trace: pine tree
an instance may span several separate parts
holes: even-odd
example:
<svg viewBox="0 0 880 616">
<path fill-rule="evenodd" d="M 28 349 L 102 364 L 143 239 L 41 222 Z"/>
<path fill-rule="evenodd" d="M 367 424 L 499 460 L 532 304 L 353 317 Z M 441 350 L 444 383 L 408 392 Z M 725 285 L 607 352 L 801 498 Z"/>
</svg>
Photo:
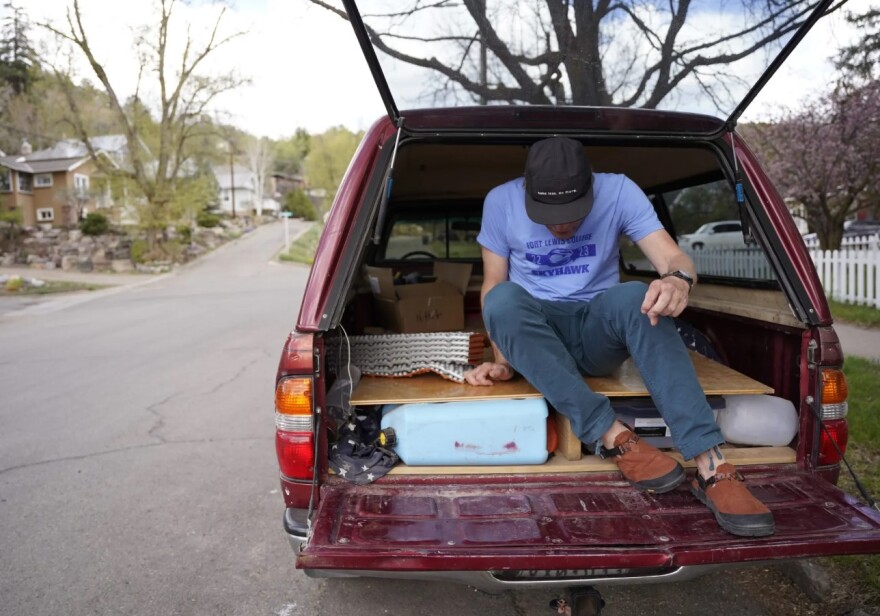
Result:
<svg viewBox="0 0 880 616">
<path fill-rule="evenodd" d="M 6 15 L 0 26 L 0 81 L 9 84 L 16 95 L 28 92 L 34 80 L 37 66 L 36 54 L 28 37 L 29 21 L 23 9 L 14 5 L 10 0 L 4 4 Z"/>
</svg>

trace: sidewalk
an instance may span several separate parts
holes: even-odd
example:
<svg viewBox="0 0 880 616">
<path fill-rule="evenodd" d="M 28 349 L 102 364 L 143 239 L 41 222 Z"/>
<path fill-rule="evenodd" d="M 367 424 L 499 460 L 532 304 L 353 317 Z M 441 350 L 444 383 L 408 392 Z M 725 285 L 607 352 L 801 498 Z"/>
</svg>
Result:
<svg viewBox="0 0 880 616">
<path fill-rule="evenodd" d="M 23 278 L 34 278 L 42 280 L 62 281 L 109 286 L 124 286 L 141 283 L 155 278 L 161 274 L 122 273 L 66 271 L 58 269 L 38 269 L 21 266 L 22 267 L 0 267 L 0 275 L 19 276 Z"/>
<path fill-rule="evenodd" d="M 880 329 L 872 329 L 864 328 L 840 322 L 835 322 L 834 328 L 840 340 L 845 356 L 855 356 L 880 362 Z"/>
<path fill-rule="evenodd" d="M 99 285 L 105 288 L 89 291 L 80 291 L 40 294 L 5 295 L 0 298 L 0 318 L 50 312 L 61 309 L 129 288 L 140 286 L 160 279 L 170 274 L 107 273 L 52 270 L 43 270 L 26 267 L 0 267 L 0 275 L 19 276 L 26 279 L 31 278 L 47 281 L 61 281 Z"/>
</svg>

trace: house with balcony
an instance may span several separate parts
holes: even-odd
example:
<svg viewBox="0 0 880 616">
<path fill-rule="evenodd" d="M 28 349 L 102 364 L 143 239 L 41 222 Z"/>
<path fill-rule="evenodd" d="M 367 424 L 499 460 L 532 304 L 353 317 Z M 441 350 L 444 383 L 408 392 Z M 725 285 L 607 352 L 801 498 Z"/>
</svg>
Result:
<svg viewBox="0 0 880 616">
<path fill-rule="evenodd" d="M 60 226 L 75 225 L 86 212 L 98 209 L 98 200 L 93 182 L 99 171 L 98 166 L 87 152 L 77 152 L 54 147 L 50 149 L 34 152 L 28 142 L 24 141 L 19 154 L 0 156 L 0 199 L 5 210 L 17 210 L 21 212 L 23 224 L 29 226 L 41 225 Z M 108 155 L 107 162 L 111 165 L 116 165 Z M 107 156 L 100 150 L 98 156 Z"/>
<path fill-rule="evenodd" d="M 88 212 L 99 210 L 115 223 L 130 223 L 136 220 L 135 204 L 139 197 L 129 192 L 129 184 L 121 178 L 108 176 L 106 169 L 131 169 L 127 139 L 126 135 L 104 135 L 90 138 L 89 142 L 99 158 L 103 159 L 101 165 L 96 164 L 84 142 L 74 139 L 64 139 L 43 150 L 33 151 L 29 143 L 24 141 L 18 154 L 5 156 L 0 154 L 0 203 L 5 210 L 20 209 L 24 225 L 68 226 L 76 224 Z M 153 157 L 145 144 L 140 142 L 146 160 Z"/>
</svg>

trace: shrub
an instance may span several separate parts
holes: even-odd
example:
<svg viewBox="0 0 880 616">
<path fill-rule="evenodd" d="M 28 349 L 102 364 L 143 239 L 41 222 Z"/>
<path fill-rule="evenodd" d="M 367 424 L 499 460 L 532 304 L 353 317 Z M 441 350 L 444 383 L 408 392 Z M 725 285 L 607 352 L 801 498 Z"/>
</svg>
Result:
<svg viewBox="0 0 880 616">
<path fill-rule="evenodd" d="M 135 263 L 143 263 L 148 250 L 148 246 L 146 241 L 142 239 L 133 240 L 130 251 L 131 253 L 131 260 Z"/>
<path fill-rule="evenodd" d="M 216 215 L 206 211 L 202 211 L 197 214 L 196 219 L 197 224 L 202 227 L 207 228 L 212 228 L 217 227 L 220 223 L 220 218 Z"/>
<path fill-rule="evenodd" d="M 192 234 L 192 228 L 188 225 L 179 225 L 176 229 L 177 234 L 182 242 L 189 243 L 191 242 Z"/>
<path fill-rule="evenodd" d="M 317 219 L 317 212 L 315 206 L 304 192 L 300 190 L 294 190 L 285 195 L 285 204 L 284 209 L 291 212 L 296 217 L 300 217 L 308 221 L 313 221 Z"/>
<path fill-rule="evenodd" d="M 11 250 L 17 247 L 18 241 L 22 233 L 21 227 L 22 223 L 22 214 L 20 210 L 4 210 L 2 204 L 0 204 L 0 241 L 0 251 L 6 251 Z"/>
<path fill-rule="evenodd" d="M 95 236 L 102 235 L 108 232 L 110 228 L 110 223 L 106 216 L 98 212 L 87 213 L 85 218 L 81 221 L 79 226 L 81 231 L 86 235 L 91 236 Z"/>
<path fill-rule="evenodd" d="M 18 277 L 14 277 L 9 279 L 8 279 L 5 286 L 5 290 L 8 292 L 16 292 L 21 290 L 24 286 L 24 282 L 22 278 Z"/>
</svg>

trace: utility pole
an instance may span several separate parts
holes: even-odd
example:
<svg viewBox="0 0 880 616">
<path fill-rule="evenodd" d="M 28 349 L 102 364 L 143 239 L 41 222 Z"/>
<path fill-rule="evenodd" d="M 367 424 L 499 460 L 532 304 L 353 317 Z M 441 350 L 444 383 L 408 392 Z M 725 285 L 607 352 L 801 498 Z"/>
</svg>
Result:
<svg viewBox="0 0 880 616">
<path fill-rule="evenodd" d="M 235 219 L 236 217 L 235 195 L 234 160 L 234 148 L 230 142 L 229 146 L 230 154 L 230 182 L 231 204 L 231 210 L 232 218 Z"/>
<path fill-rule="evenodd" d="M 221 137 L 223 140 L 220 147 L 224 149 L 228 149 L 229 157 L 229 163 L 230 183 L 229 187 L 230 191 L 231 207 L 231 215 L 234 220 L 236 217 L 236 206 L 235 183 L 235 169 L 234 165 L 235 155 L 237 151 L 233 135 L 229 134 L 222 134 Z M 225 148 L 222 147 L 225 143 Z"/>
</svg>

